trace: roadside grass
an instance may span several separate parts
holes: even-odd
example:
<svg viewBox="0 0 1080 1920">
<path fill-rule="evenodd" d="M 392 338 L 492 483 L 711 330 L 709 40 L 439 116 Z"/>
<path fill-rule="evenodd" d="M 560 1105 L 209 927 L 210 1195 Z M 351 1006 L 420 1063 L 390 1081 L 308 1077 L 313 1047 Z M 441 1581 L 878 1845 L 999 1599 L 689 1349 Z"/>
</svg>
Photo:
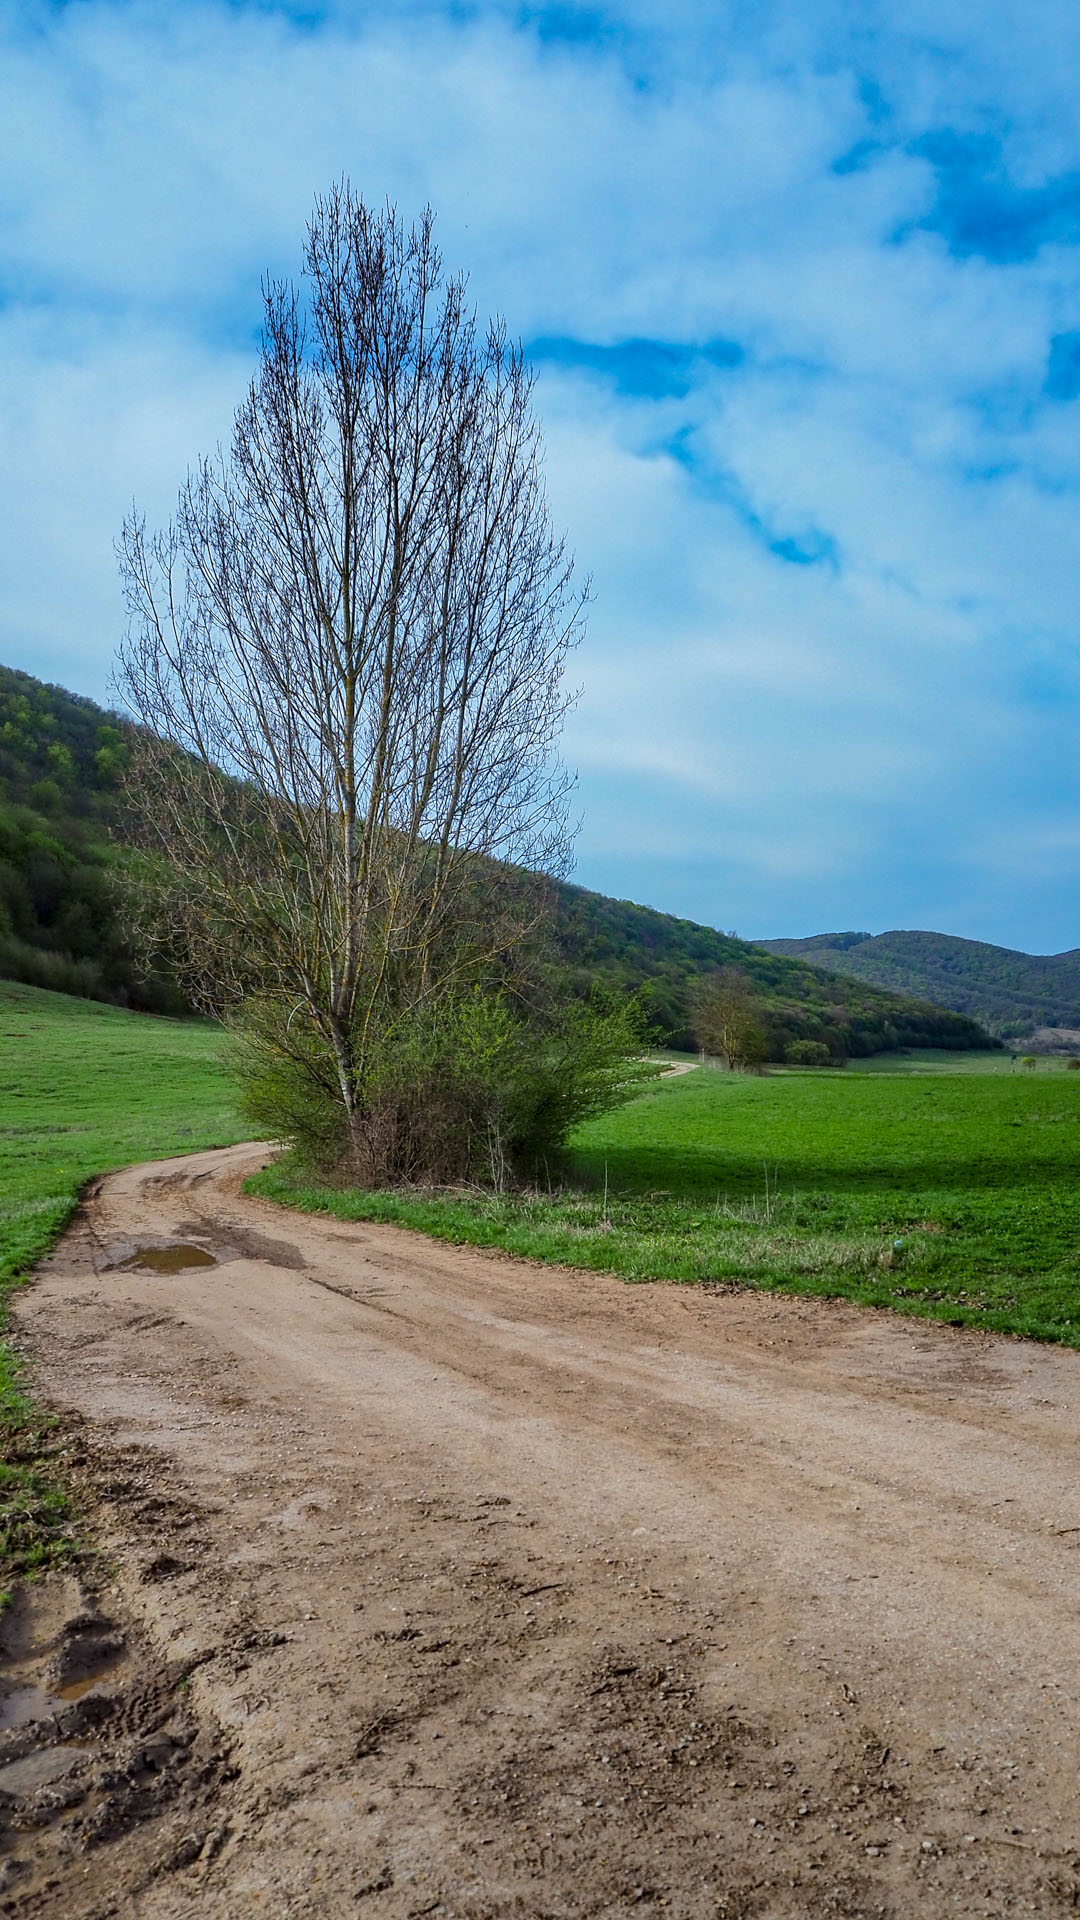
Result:
<svg viewBox="0 0 1080 1920">
<path fill-rule="evenodd" d="M 71 1216 L 82 1187 L 90 1178 L 130 1163 L 242 1140 L 251 1131 L 239 1121 L 232 1084 L 220 1065 L 222 1033 L 210 1023 L 161 1019 L 12 983 L 0 982 L 0 1590 L 16 1572 L 30 1572 L 61 1558 L 68 1546 L 69 1506 L 51 1459 L 50 1424 L 36 1413 L 27 1396 L 18 1356 L 3 1335 L 12 1288 L 48 1250 Z"/>
<path fill-rule="evenodd" d="M 284 1160 L 254 1178 L 251 1189 L 288 1204 L 349 1219 L 395 1222 L 443 1239 L 625 1277 L 748 1286 L 846 1299 L 932 1318 L 1080 1346 L 1080 1076 L 1060 1070 L 989 1069 L 992 1056 L 954 1057 L 951 1069 L 902 1061 L 893 1073 L 801 1070 L 753 1078 L 706 1069 L 654 1084 L 631 1104 L 578 1130 L 559 1190 L 492 1196 L 470 1193 L 363 1193 L 314 1187 Z"/>
</svg>

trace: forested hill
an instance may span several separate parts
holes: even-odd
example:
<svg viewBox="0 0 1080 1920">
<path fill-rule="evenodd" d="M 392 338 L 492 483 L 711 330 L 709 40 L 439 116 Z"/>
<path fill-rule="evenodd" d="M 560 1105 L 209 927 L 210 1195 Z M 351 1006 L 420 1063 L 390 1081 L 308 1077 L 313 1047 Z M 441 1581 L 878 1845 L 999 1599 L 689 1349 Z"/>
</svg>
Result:
<svg viewBox="0 0 1080 1920">
<path fill-rule="evenodd" d="M 0 975 L 63 991 L 158 1011 L 182 1011 L 184 1002 L 171 982 L 139 979 L 117 920 L 109 880 L 108 832 L 117 781 L 126 757 L 123 722 L 91 701 L 0 666 Z"/>
<path fill-rule="evenodd" d="M 175 1011 L 183 1004 L 169 981 L 140 982 L 124 941 L 108 879 L 116 783 L 126 758 L 125 722 L 92 702 L 0 666 L 0 976 L 139 1007 Z M 780 958 L 703 926 L 573 887 L 558 889 L 559 939 L 572 986 L 581 992 L 596 980 L 618 989 L 650 984 L 656 1036 L 690 1045 L 688 987 L 696 975 L 734 965 L 749 977 L 760 999 L 773 1057 L 780 1058 L 792 1038 L 822 1039 L 837 1058 L 905 1045 L 964 1047 L 980 1044 L 984 1036 L 971 1020 L 848 980 L 830 977 L 802 961 Z"/>
<path fill-rule="evenodd" d="M 658 1026 L 679 1046 L 690 1046 L 688 989 L 695 976 L 734 966 L 748 978 L 759 1000 L 769 1039 L 769 1057 L 780 1060 L 792 1039 L 823 1039 L 835 1057 L 866 1055 L 899 1047 L 971 1048 L 986 1044 L 986 1035 L 976 1022 L 934 1006 L 841 977 L 823 978 L 820 970 L 804 961 L 781 957 L 707 927 L 566 884 L 559 889 L 558 924 L 563 957 L 582 983 L 593 978 L 617 987 L 649 986 Z"/>
<path fill-rule="evenodd" d="M 831 973 L 929 1000 L 979 1019 L 994 1034 L 1021 1036 L 1039 1027 L 1080 1028 L 1080 948 L 1051 956 L 1035 956 L 989 944 L 931 932 L 895 930 L 876 936 L 860 933 L 825 934 L 805 939 L 764 940 L 759 944 L 773 954 L 796 957 Z"/>
</svg>

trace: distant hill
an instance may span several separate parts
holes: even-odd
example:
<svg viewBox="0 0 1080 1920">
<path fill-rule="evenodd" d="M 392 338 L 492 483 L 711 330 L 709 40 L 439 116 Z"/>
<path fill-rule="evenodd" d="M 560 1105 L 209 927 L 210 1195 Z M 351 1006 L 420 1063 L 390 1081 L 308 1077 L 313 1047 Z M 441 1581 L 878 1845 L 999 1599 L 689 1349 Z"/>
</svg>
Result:
<svg viewBox="0 0 1080 1920">
<path fill-rule="evenodd" d="M 772 1060 L 782 1060 L 787 1045 L 798 1038 L 824 1040 L 835 1058 L 866 1055 L 902 1047 L 972 1048 L 987 1045 L 987 1035 L 975 1021 L 853 980 L 834 978 L 824 985 L 820 969 L 807 962 L 765 953 L 761 948 L 696 923 L 564 884 L 558 897 L 558 931 L 565 961 L 581 983 L 597 979 L 617 988 L 648 985 L 658 1025 L 676 1047 L 693 1047 L 687 992 L 694 978 L 721 968 L 736 968 L 746 975 L 760 1001 Z"/>
<path fill-rule="evenodd" d="M 1080 1029 L 1080 948 L 1051 956 L 1035 956 L 985 943 L 931 932 L 895 930 L 876 936 L 853 932 L 817 935 L 806 939 L 764 940 L 756 943 L 770 953 L 797 958 L 828 972 L 924 999 L 976 1018 L 996 1035 L 1024 1037 L 1037 1028 Z"/>
<path fill-rule="evenodd" d="M 0 975 L 84 996 L 162 1011 L 179 1011 L 184 1005 L 173 982 L 141 979 L 127 947 L 109 881 L 116 785 L 128 752 L 129 722 L 83 698 L 0 666 Z M 778 1060 L 795 1039 L 823 1040 L 836 1060 L 910 1045 L 960 1049 L 986 1043 L 975 1021 L 856 980 L 835 978 L 805 960 L 778 957 L 713 929 L 568 885 L 557 887 L 557 935 L 571 990 L 583 992 L 595 981 L 620 991 L 648 984 L 656 1036 L 682 1046 L 693 1045 L 687 993 L 695 977 L 722 967 L 737 967 L 749 978 L 760 1001 L 771 1057 Z"/>
</svg>

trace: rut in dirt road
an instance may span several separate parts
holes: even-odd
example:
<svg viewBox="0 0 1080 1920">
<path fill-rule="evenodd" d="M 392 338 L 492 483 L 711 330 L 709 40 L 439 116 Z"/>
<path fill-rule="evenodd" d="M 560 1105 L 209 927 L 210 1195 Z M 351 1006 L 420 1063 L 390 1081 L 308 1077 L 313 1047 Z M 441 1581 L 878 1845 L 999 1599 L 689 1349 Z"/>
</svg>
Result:
<svg viewBox="0 0 1080 1920">
<path fill-rule="evenodd" d="M 688 1920 L 1075 1913 L 1080 1903 L 1080 1816 L 1076 1807 L 1080 1355 L 809 1301 L 620 1282 L 437 1245 L 405 1232 L 286 1213 L 239 1191 L 265 1150 L 246 1147 L 128 1170 L 103 1183 L 19 1306 L 38 1393 L 63 1415 L 106 1556 L 94 1589 L 1 1649 L 6 1692 L 44 1687 L 73 1618 L 105 1619 L 125 1652 L 89 1693 L 92 1726 L 31 1718 L 0 1734 L 0 1827 L 12 1856 L 0 1887 L 0 1914 L 230 1920 L 237 1916 L 612 1917 L 653 1910 Z M 60 1745 L 76 1750 L 50 1778 L 30 1783 Z M 3 1767 L 33 1762 L 5 1791 Z"/>
</svg>

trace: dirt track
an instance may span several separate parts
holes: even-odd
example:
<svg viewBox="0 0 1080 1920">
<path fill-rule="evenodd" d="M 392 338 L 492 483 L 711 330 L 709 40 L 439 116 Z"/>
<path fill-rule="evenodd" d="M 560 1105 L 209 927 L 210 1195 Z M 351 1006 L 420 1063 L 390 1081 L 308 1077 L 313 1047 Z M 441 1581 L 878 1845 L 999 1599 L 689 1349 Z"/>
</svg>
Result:
<svg viewBox="0 0 1080 1920">
<path fill-rule="evenodd" d="M 112 1646 L 113 1669 L 52 1723 L 6 1733 L 7 1757 L 71 1748 L 50 1785 L 0 1795 L 15 1856 L 0 1913 L 235 1920 L 243 1916 L 618 1916 L 653 1911 L 688 1919 L 1073 1913 L 1080 1904 L 1080 1808 L 1077 1797 L 1080 1356 L 825 1304 L 617 1283 L 275 1210 L 238 1192 L 261 1153 L 246 1147 L 129 1170 L 105 1183 L 19 1305 L 39 1392 L 71 1421 L 73 1457 L 95 1507 L 108 1559 L 88 1595 L 55 1588 L 9 1618 L 0 1689 L 51 1683 L 78 1646 Z M 169 1275 L 116 1265 L 147 1241 L 199 1243 L 219 1264 Z"/>
</svg>

